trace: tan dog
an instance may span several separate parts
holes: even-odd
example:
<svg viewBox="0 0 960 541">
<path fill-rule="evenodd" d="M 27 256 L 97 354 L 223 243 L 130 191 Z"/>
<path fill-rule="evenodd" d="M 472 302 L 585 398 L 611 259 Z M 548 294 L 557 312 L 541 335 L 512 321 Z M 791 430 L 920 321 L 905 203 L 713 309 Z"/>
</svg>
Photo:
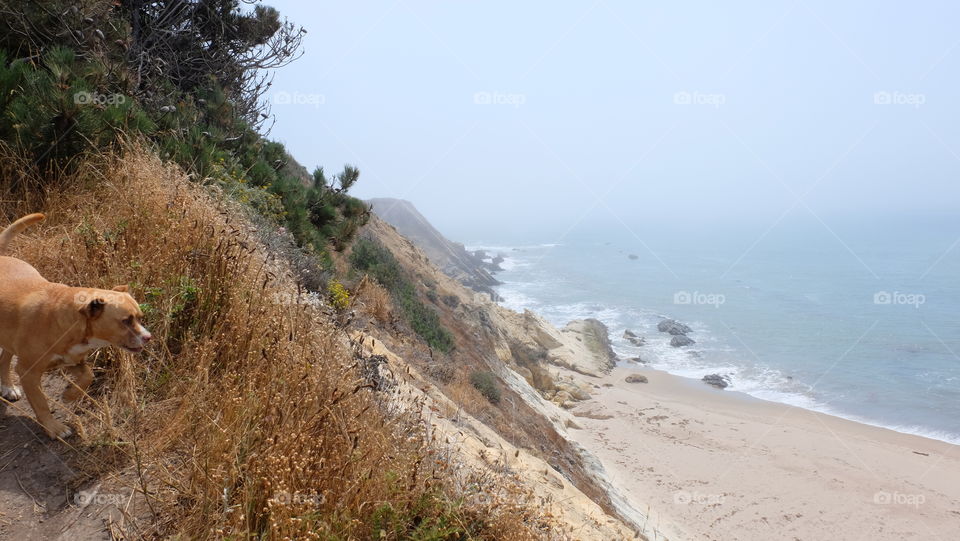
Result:
<svg viewBox="0 0 960 541">
<path fill-rule="evenodd" d="M 6 400 L 15 401 L 22 397 L 21 390 L 13 383 L 10 367 L 13 356 L 19 357 L 16 368 L 24 392 L 40 424 L 52 438 L 65 438 L 72 433 L 70 428 L 53 418 L 41 387 L 41 378 L 46 371 L 62 368 L 72 376 L 74 382 L 63 394 L 63 400 L 74 401 L 81 397 L 94 378 L 92 370 L 85 362 L 87 353 L 98 348 L 114 345 L 131 352 L 140 352 L 152 336 L 141 324 L 142 313 L 137 302 L 127 292 L 127 286 L 118 286 L 112 290 L 72 287 L 47 281 L 30 265 L 18 259 L 0 255 L 0 348 L 0 393 Z M 45 219 L 43 214 L 32 214 L 16 221 L 0 234 L 0 254 L 4 253 L 13 237 L 29 226 Z"/>
</svg>

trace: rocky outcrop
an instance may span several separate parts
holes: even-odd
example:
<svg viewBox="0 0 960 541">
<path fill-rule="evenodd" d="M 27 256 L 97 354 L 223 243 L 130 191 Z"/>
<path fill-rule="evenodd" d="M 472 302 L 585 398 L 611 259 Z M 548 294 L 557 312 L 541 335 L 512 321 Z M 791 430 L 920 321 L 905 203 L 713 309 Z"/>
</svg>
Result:
<svg viewBox="0 0 960 541">
<path fill-rule="evenodd" d="M 474 259 L 475 264 L 485 269 L 491 273 L 495 273 L 504 270 L 501 265 L 505 260 L 504 256 L 500 254 L 494 256 L 489 254 L 484 250 L 467 251 L 467 253 Z M 459 245 L 458 243 L 454 243 L 455 245 Z"/>
<path fill-rule="evenodd" d="M 607 327 L 597 319 L 588 319 L 571 321 L 560 333 L 572 338 L 583 345 L 590 364 L 601 373 L 607 373 L 616 366 L 617 357 L 612 348 Z"/>
<path fill-rule="evenodd" d="M 567 408 L 572 407 L 572 397 L 569 392 L 564 390 L 560 390 L 555 393 L 551 399 L 555 403 L 562 407 Z"/>
<path fill-rule="evenodd" d="M 576 402 L 587 400 L 591 398 L 590 392 L 571 378 L 557 378 L 555 385 L 555 389 L 544 393 L 545 398 L 557 405 L 565 409 L 569 409 L 575 406 Z"/>
<path fill-rule="evenodd" d="M 530 311 L 523 312 L 523 319 L 524 329 L 537 345 L 546 350 L 550 350 L 563 346 L 562 338 L 558 332 L 544 319 L 540 316 Z"/>
<path fill-rule="evenodd" d="M 501 359 L 509 362 L 510 354 L 508 344 L 519 344 L 545 352 L 544 360 L 549 363 L 569 369 L 582 374 L 599 377 L 609 372 L 615 366 L 618 359 L 612 348 L 606 326 L 598 320 L 592 319 L 572 321 L 560 331 L 540 316 L 529 311 L 519 314 L 490 303 L 490 314 L 493 319 L 491 329 L 495 328 L 502 337 L 503 344 Z"/>
<path fill-rule="evenodd" d="M 688 326 L 672 319 L 663 319 L 658 325 L 658 331 L 673 335 L 669 344 L 673 347 L 683 347 L 695 344 L 694 340 L 685 335 L 693 330 Z"/>
<path fill-rule="evenodd" d="M 730 379 L 728 376 L 724 376 L 717 374 L 711 374 L 703 377 L 702 381 L 710 385 L 720 389 L 724 389 L 730 385 Z"/>
<path fill-rule="evenodd" d="M 624 330 L 623 338 L 635 346 L 641 346 L 645 345 L 645 338 L 638 335 L 629 330 Z"/>
<path fill-rule="evenodd" d="M 684 324 L 671 319 L 663 319 L 658 325 L 658 330 L 675 336 L 680 335 L 685 335 L 693 330 L 690 327 Z"/>
</svg>

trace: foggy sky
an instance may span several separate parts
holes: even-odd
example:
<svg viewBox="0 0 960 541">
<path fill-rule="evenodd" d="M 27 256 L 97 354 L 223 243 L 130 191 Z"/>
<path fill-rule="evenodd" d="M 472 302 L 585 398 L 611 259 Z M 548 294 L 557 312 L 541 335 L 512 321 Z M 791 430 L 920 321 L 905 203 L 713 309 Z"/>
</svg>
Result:
<svg viewBox="0 0 960 541">
<path fill-rule="evenodd" d="M 283 141 L 301 164 L 336 171 L 349 162 L 362 170 L 353 194 L 360 197 L 397 197 L 410 200 L 442 231 L 477 239 L 476 231 L 534 227 L 555 236 L 592 222 L 624 227 L 675 220 L 705 224 L 742 221 L 767 225 L 804 216 L 827 222 L 858 217 L 873 219 L 890 214 L 954 214 L 960 196 L 960 35 L 956 31 L 960 5 L 953 2 L 682 2 L 418 2 L 414 1 L 312 2 L 286 0 L 266 2 L 308 30 L 303 58 L 277 72 L 270 96 L 277 122 L 270 137 Z"/>
</svg>

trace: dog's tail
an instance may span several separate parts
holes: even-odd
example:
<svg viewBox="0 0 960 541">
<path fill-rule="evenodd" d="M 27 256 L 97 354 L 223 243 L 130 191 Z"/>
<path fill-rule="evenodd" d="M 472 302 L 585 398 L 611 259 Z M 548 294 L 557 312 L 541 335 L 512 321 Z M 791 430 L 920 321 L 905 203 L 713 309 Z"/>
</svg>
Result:
<svg viewBox="0 0 960 541">
<path fill-rule="evenodd" d="M 21 218 L 13 223 L 0 233 L 0 255 L 5 253 L 11 240 L 18 234 L 30 226 L 45 219 L 44 215 L 40 213 L 34 213 Z"/>
</svg>

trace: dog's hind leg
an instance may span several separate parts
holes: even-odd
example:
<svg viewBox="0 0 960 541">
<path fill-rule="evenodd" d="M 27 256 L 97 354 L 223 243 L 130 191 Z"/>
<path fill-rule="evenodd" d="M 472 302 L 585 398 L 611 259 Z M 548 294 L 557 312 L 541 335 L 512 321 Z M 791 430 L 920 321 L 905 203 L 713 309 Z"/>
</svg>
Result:
<svg viewBox="0 0 960 541">
<path fill-rule="evenodd" d="M 55 419 L 51 413 L 47 400 L 43 393 L 41 386 L 41 374 L 36 371 L 21 371 L 20 366 L 25 360 L 21 358 L 17 368 L 20 375 L 20 381 L 24 392 L 34 412 L 39 423 L 51 438 L 66 438 L 72 434 L 72 430 L 66 425 Z"/>
<path fill-rule="evenodd" d="M 14 384 L 11 369 L 11 363 L 13 358 L 13 354 L 4 349 L 0 355 L 0 396 L 9 401 L 18 401 L 23 395 L 21 388 Z"/>
<path fill-rule="evenodd" d="M 63 370 L 72 378 L 72 382 L 68 382 L 68 386 L 63 392 L 62 397 L 64 401 L 72 402 L 81 398 L 94 379 L 94 375 L 92 369 L 85 361 L 76 365 L 68 367 Z"/>
</svg>

